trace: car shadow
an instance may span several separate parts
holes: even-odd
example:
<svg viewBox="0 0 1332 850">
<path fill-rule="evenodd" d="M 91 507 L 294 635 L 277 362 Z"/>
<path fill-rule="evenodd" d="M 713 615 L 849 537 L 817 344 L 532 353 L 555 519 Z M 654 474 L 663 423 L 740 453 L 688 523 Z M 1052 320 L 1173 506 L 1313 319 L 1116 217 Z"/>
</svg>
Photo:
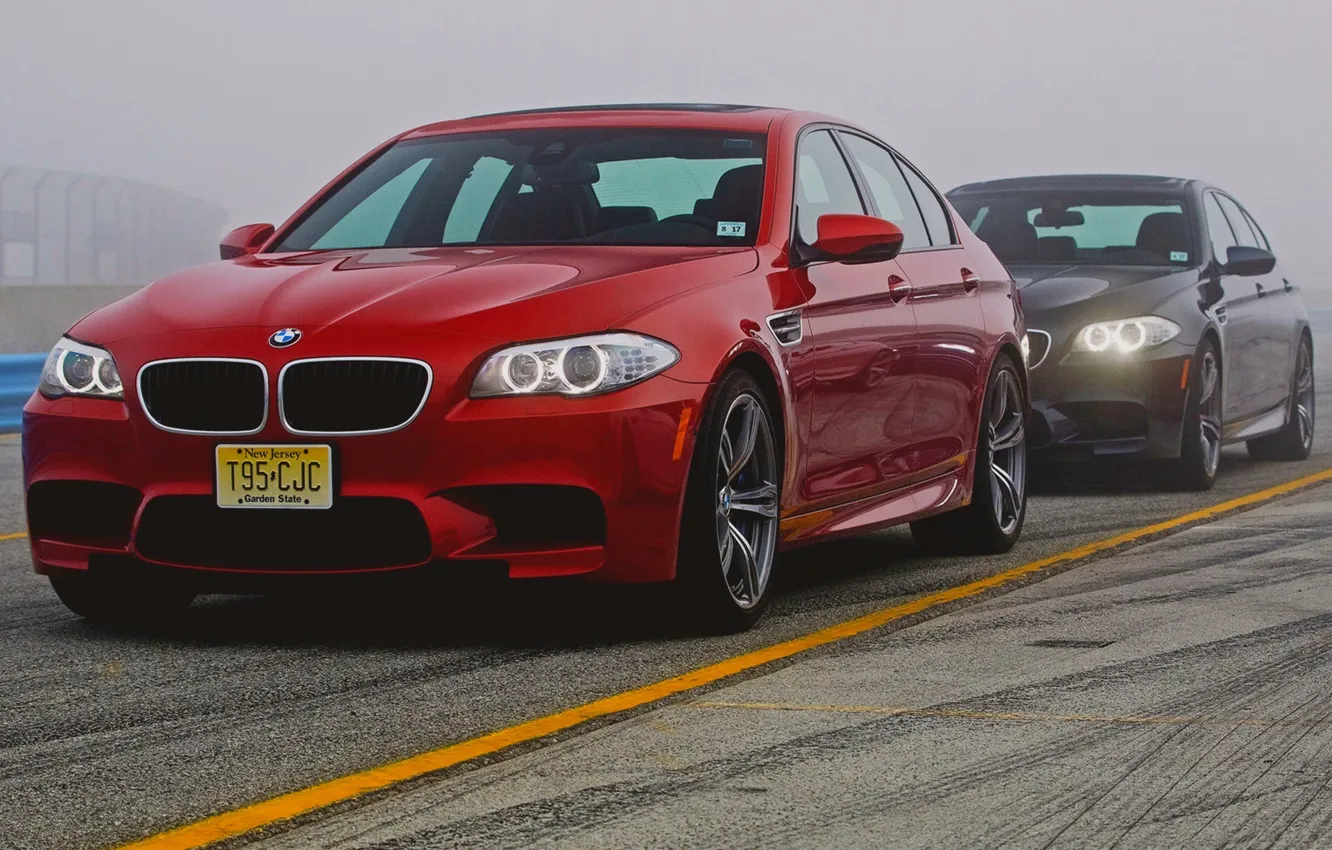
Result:
<svg viewBox="0 0 1332 850">
<path fill-rule="evenodd" d="M 1109 458 L 1086 462 L 1059 463 L 1034 458 L 1029 465 L 1029 494 L 1034 497 L 1049 496 L 1102 495 L 1109 493 L 1141 493 L 1182 492 L 1167 462 Z M 1218 475 L 1223 476 L 1253 462 L 1241 450 L 1223 450 Z"/>
</svg>

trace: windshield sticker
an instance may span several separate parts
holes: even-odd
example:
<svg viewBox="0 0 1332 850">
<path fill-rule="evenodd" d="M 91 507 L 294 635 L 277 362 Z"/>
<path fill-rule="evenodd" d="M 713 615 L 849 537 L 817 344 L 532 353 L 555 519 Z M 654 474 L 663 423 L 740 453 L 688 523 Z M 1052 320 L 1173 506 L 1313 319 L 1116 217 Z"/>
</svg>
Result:
<svg viewBox="0 0 1332 850">
<path fill-rule="evenodd" d="M 720 237 L 743 237 L 746 233 L 746 222 L 740 221 L 718 221 L 716 235 Z"/>
<path fill-rule="evenodd" d="M 1183 263 L 1188 262 L 1189 258 L 1188 252 L 1174 251 L 1170 252 L 1170 261 L 1172 262 Z"/>
</svg>

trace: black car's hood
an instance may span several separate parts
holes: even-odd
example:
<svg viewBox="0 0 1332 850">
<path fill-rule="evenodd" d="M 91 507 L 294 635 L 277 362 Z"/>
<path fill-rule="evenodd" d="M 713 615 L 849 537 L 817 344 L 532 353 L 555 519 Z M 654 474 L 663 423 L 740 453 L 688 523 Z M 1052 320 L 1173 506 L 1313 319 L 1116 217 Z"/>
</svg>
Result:
<svg viewBox="0 0 1332 850">
<path fill-rule="evenodd" d="M 1161 302 L 1184 289 L 1199 284 L 1197 270 L 1162 267 L 1086 265 L 1057 266 L 1053 265 L 1015 265 L 1008 267 L 1020 291 L 1028 326 L 1051 331 L 1066 322 L 1082 323 L 1148 314 Z"/>
</svg>

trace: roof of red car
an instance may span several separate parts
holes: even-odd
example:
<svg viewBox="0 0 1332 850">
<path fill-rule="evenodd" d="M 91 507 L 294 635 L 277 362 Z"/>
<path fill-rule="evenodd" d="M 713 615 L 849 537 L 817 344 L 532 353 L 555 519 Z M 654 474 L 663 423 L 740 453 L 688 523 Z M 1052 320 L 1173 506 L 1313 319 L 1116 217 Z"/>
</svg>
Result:
<svg viewBox="0 0 1332 850">
<path fill-rule="evenodd" d="M 722 104 L 646 103 L 572 106 L 487 114 L 425 125 L 405 134 L 406 139 L 448 133 L 566 126 L 627 126 L 699 128 L 751 132 L 765 132 L 774 119 L 789 114 L 792 110 L 768 107 Z"/>
</svg>

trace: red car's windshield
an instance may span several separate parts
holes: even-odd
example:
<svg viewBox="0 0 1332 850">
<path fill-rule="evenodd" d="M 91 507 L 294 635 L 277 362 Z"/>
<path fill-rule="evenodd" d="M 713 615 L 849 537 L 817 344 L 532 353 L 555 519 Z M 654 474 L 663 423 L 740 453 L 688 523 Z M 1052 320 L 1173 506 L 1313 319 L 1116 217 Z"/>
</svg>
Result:
<svg viewBox="0 0 1332 850">
<path fill-rule="evenodd" d="M 763 196 L 765 136 L 705 131 L 578 128 L 456 135 L 409 140 L 394 144 L 329 193 L 281 238 L 276 251 L 293 251 L 452 245 L 597 244 L 638 245 L 753 246 Z"/>
</svg>

